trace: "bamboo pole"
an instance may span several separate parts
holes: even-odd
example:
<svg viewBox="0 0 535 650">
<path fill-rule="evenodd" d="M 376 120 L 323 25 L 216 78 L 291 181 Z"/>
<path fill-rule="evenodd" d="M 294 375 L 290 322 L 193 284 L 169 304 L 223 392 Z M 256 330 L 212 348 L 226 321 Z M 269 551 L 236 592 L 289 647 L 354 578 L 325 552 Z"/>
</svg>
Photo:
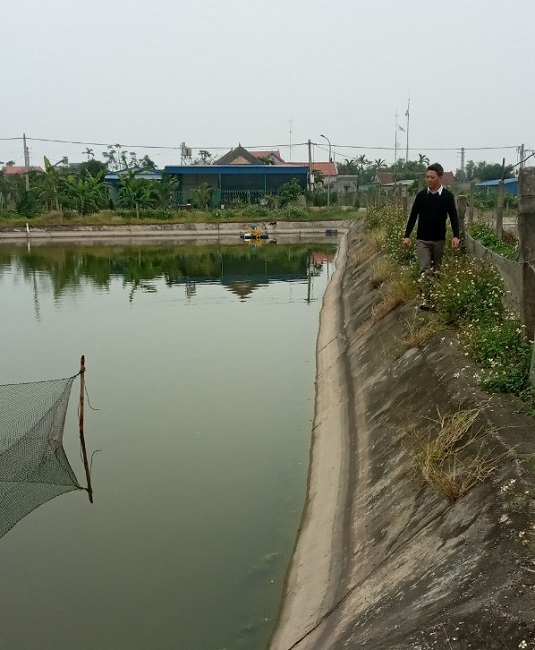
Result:
<svg viewBox="0 0 535 650">
<path fill-rule="evenodd" d="M 83 354 L 80 361 L 80 392 L 79 415 L 79 429 L 80 441 L 82 452 L 83 462 L 86 475 L 87 485 L 87 490 L 90 503 L 93 503 L 93 494 L 88 460 L 84 434 L 84 407 L 85 385 L 85 357 Z"/>
</svg>

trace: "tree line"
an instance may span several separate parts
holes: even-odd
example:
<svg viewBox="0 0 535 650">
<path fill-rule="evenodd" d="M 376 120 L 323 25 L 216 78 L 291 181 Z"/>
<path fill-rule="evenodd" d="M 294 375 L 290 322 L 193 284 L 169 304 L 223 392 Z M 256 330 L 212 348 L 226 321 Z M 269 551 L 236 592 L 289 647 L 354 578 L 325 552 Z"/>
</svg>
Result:
<svg viewBox="0 0 535 650">
<path fill-rule="evenodd" d="M 412 160 L 399 159 L 395 164 L 387 165 L 385 160 L 377 159 L 372 161 L 367 159 L 366 153 L 356 157 L 337 164 L 338 174 L 356 175 L 359 187 L 373 182 L 378 172 L 386 172 L 395 173 L 396 180 L 416 179 L 425 172 L 430 162 L 429 158 L 424 154 L 418 154 L 418 159 Z M 504 166 L 499 163 L 489 163 L 485 161 L 476 162 L 469 160 L 466 164 L 464 170 L 456 169 L 454 176 L 457 181 L 481 181 L 493 180 L 502 178 L 511 178 L 515 175 L 513 166 Z"/>
<path fill-rule="evenodd" d="M 139 177 L 141 172 L 156 169 L 155 163 L 146 155 L 139 160 L 134 152 L 122 152 L 118 145 L 103 152 L 106 162 L 95 159 L 91 149 L 86 149 L 87 161 L 77 164 L 70 164 L 66 157 L 54 163 L 44 156 L 44 171 L 32 169 L 25 175 L 6 173 L 5 169 L 0 172 L 0 205 L 4 210 L 11 211 L 30 218 L 44 212 L 76 213 L 82 215 L 92 214 L 102 209 L 124 208 L 129 209 L 142 209 L 153 208 L 170 209 L 178 188 L 178 180 L 169 175 L 162 174 L 161 180 L 154 181 Z M 113 200 L 110 195 L 109 185 L 104 182 L 105 175 L 110 171 L 119 171 L 117 193 Z"/>
</svg>

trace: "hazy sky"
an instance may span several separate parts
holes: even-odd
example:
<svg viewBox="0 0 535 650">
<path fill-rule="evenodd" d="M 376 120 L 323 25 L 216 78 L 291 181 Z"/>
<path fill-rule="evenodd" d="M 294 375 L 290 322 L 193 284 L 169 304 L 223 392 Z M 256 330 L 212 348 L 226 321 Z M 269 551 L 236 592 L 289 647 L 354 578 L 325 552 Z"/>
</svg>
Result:
<svg viewBox="0 0 535 650">
<path fill-rule="evenodd" d="M 466 159 L 516 163 L 520 144 L 535 150 L 535 84 L 533 78 L 535 55 L 535 0 L 445 0 L 441 3 L 422 0 L 155 0 L 27 0 L 20 2 L 2 0 L 0 31 L 4 59 L 0 75 L 3 100 L 0 110 L 0 160 L 23 163 L 23 145 L 19 138 L 26 132 L 32 164 L 42 164 L 44 154 L 55 162 L 66 154 L 72 162 L 84 160 L 85 145 L 41 142 L 32 138 L 123 144 L 140 155 L 149 154 L 159 166 L 180 162 L 179 143 L 221 154 L 239 143 L 248 147 L 279 148 L 285 160 L 307 160 L 306 140 L 315 141 L 314 159 L 327 161 L 327 143 L 319 134 L 329 137 L 337 162 L 365 153 L 371 159 L 393 160 L 396 130 L 400 156 L 405 156 L 406 136 L 395 124 L 407 128 L 405 113 L 410 92 L 409 158 L 423 153 L 452 170 L 460 166 L 460 147 L 466 147 Z M 105 146 L 90 145 L 99 159 Z M 154 145 L 164 149 L 145 149 L 142 145 Z"/>
</svg>

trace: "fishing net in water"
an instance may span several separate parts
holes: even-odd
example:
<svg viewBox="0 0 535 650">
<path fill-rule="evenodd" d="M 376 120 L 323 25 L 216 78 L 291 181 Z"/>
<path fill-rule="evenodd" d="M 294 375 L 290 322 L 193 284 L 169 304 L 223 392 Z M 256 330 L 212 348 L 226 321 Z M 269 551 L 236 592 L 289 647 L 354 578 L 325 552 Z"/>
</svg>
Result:
<svg viewBox="0 0 535 650">
<path fill-rule="evenodd" d="M 67 408 L 74 377 L 70 378 L 28 383 L 0 385 L 0 537 L 7 533 L 16 523 L 40 505 L 64 493 L 81 488 L 66 456 L 63 446 L 63 433 Z"/>
</svg>

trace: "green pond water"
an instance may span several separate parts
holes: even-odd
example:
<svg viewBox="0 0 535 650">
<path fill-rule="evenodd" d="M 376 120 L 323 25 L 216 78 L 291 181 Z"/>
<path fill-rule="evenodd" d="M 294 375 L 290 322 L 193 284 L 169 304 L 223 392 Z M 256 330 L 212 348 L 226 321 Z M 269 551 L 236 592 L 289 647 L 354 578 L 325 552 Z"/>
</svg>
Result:
<svg viewBox="0 0 535 650">
<path fill-rule="evenodd" d="M 92 461 L 93 505 L 81 489 L 50 500 L 19 521 L 0 541 L 0 647 L 12 650 L 202 650 L 264 650 L 275 621 L 288 564 L 298 527 L 305 494 L 314 399 L 315 347 L 322 296 L 332 270 L 333 245 L 309 244 L 252 248 L 248 246 L 76 247 L 0 248 L 0 385 L 76 375 L 82 353 L 86 358 L 86 383 L 85 436 Z M 79 385 L 76 379 L 67 415 L 63 447 L 80 482 L 86 484 L 79 447 L 77 414 Z"/>
</svg>

